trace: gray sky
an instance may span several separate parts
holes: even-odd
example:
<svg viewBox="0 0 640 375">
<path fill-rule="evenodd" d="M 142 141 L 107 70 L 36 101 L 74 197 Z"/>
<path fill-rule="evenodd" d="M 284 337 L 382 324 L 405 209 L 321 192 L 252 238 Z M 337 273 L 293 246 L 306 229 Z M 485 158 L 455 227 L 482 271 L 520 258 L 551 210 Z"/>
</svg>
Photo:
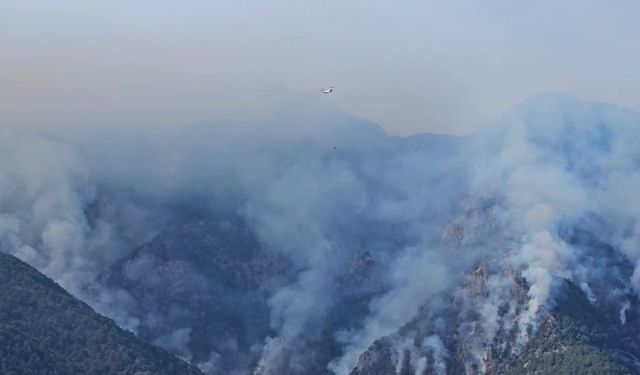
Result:
<svg viewBox="0 0 640 375">
<path fill-rule="evenodd" d="M 56 125 L 125 122 L 165 125 L 204 121 L 267 110 L 274 100 L 286 100 L 287 95 L 312 95 L 322 86 L 335 85 L 338 91 L 329 97 L 318 95 L 318 100 L 330 101 L 347 112 L 375 121 L 395 135 L 426 131 L 462 134 L 491 121 L 511 106 L 535 94 L 557 91 L 640 109 L 640 2 L 633 0 L 442 1 L 418 0 L 219 0 L 215 1 L 121 0 L 0 0 L 0 123 L 21 125 L 35 123 Z"/>
</svg>

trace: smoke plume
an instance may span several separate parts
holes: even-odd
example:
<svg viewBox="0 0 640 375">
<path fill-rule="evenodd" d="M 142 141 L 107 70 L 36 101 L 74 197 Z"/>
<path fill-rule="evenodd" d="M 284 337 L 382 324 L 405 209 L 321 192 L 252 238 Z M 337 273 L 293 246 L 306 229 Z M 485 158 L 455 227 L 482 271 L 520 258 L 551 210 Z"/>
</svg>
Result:
<svg viewBox="0 0 640 375">
<path fill-rule="evenodd" d="M 377 338 L 392 335 L 414 318 L 425 301 L 440 292 L 454 289 L 479 261 L 500 259 L 506 268 L 518 270 L 528 285 L 526 308 L 509 307 L 504 317 L 497 312 L 508 297 L 513 276 L 506 273 L 489 278 L 490 297 L 475 306 L 481 319 L 465 328 L 483 331 L 483 339 L 471 346 L 478 349 L 473 361 L 483 364 L 482 344 L 502 330 L 517 326 L 519 344 L 525 344 L 546 310 L 552 308 L 560 279 L 568 279 L 580 286 L 594 303 L 604 298 L 595 286 L 606 283 L 609 272 L 601 264 L 585 262 L 586 248 L 567 240 L 567 227 L 578 227 L 612 246 L 636 268 L 632 276 L 620 271 L 616 287 L 622 297 L 627 289 L 640 290 L 640 202 L 635 198 L 640 184 L 639 114 L 616 107 L 550 95 L 520 105 L 492 127 L 464 137 L 425 135 L 390 137 L 375 125 L 348 115 L 308 97 L 281 101 L 276 110 L 261 117 L 179 128 L 119 127 L 3 129 L 0 144 L 0 250 L 23 259 L 132 332 L 160 325 L 164 318 L 140 313 L 140 303 L 124 288 L 106 282 L 114 268 L 152 238 L 189 217 L 238 217 L 247 226 L 262 250 L 275 254 L 287 267 L 277 281 L 264 286 L 269 314 L 268 335 L 242 349 L 210 339 L 209 357 L 196 359 L 188 349 L 198 333 L 189 326 L 166 327 L 154 342 L 198 363 L 208 373 L 232 373 L 218 350 L 237 351 L 247 372 L 254 366 L 256 374 L 304 373 L 309 363 L 319 363 L 337 374 L 347 374 L 357 363 L 359 357 Z M 436 373 L 445 373 L 448 350 L 440 337 L 431 335 L 412 347 L 412 369 L 422 371 L 429 362 Z M 153 280 L 152 267 L 142 261 L 129 269 L 128 280 Z M 309 355 L 328 341 L 331 359 Z M 619 318 L 624 324 L 630 302 L 620 297 Z M 176 306 L 175 317 L 189 315 Z"/>
</svg>

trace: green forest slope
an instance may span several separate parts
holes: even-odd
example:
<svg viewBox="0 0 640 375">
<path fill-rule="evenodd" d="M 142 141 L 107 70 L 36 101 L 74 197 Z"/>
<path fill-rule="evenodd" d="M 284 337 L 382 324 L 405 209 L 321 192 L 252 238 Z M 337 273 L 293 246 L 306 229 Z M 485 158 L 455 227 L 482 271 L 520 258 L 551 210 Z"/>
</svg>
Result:
<svg viewBox="0 0 640 375">
<path fill-rule="evenodd" d="M 12 256 L 0 253 L 0 373 L 7 375 L 14 374 L 168 374 L 201 374 L 199 370 L 165 351 L 138 340 L 132 333 L 122 330 L 111 320 L 96 313 L 87 305 L 72 296 L 51 280 L 33 268 Z"/>
</svg>

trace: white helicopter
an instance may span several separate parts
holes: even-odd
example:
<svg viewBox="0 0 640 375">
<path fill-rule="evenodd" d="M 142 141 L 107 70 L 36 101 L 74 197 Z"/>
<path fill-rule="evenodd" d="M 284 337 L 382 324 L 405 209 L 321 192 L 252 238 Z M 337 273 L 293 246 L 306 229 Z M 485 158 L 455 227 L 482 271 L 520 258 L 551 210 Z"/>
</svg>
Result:
<svg viewBox="0 0 640 375">
<path fill-rule="evenodd" d="M 326 89 L 322 89 L 323 94 L 329 94 L 333 92 L 334 91 L 334 87 L 332 86 Z"/>
</svg>

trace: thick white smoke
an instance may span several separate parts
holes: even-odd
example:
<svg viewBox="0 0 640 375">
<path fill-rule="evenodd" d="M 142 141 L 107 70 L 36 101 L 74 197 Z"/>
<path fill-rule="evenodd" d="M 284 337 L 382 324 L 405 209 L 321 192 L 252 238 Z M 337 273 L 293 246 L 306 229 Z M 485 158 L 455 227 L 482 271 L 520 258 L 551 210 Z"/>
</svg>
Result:
<svg viewBox="0 0 640 375">
<path fill-rule="evenodd" d="M 443 289 L 455 280 L 450 275 L 450 269 L 442 258 L 442 252 L 421 248 L 409 248 L 400 253 L 398 258 L 390 268 L 391 288 L 387 293 L 373 299 L 369 305 L 370 314 L 364 321 L 361 329 L 353 331 L 345 331 L 337 333 L 339 341 L 345 345 L 345 353 L 343 357 L 331 363 L 328 367 L 337 374 L 347 373 L 356 365 L 359 355 L 367 349 L 372 342 L 379 338 L 392 334 L 414 317 L 419 307 L 428 296 Z"/>
<path fill-rule="evenodd" d="M 570 98 L 550 96 L 537 99 L 521 106 L 505 118 L 492 135 L 482 141 L 497 151 L 477 167 L 476 189 L 491 189 L 504 198 L 509 206 L 514 221 L 510 224 L 514 233 L 520 233 L 520 240 L 515 246 L 515 255 L 508 257 L 529 284 L 528 305 L 518 318 L 520 345 L 525 343 L 532 327 L 534 333 L 542 311 L 554 305 L 554 288 L 562 278 L 571 280 L 581 287 L 590 301 L 598 301 L 589 285 L 594 276 L 602 277 L 602 271 L 580 263 L 582 249 L 566 244 L 559 233 L 561 226 L 596 214 L 611 226 L 592 226 L 588 228 L 595 236 L 615 244 L 633 263 L 638 261 L 637 221 L 638 209 L 630 195 L 640 187 L 638 176 L 638 148 L 630 144 L 630 140 L 638 136 L 640 131 L 640 117 L 632 112 L 605 105 L 579 102 Z M 621 319 L 627 309 L 622 305 Z M 634 284 L 634 278 L 626 281 Z"/>
<path fill-rule="evenodd" d="M 640 203 L 635 199 L 640 183 L 640 150 L 634 141 L 640 138 L 640 116 L 618 108 L 550 96 L 519 107 L 495 127 L 466 138 L 424 136 L 392 138 L 373 125 L 301 99 L 258 122 L 247 121 L 233 124 L 189 127 L 182 129 L 122 128 L 2 130 L 0 142 L 0 250 L 20 257 L 56 280 L 62 286 L 133 331 L 141 324 L 134 312 L 136 303 L 124 290 L 106 288 L 99 277 L 175 218 L 170 204 L 192 198 L 203 211 L 229 211 L 247 221 L 262 246 L 288 259 L 287 282 L 269 291 L 272 337 L 266 337 L 257 373 L 303 372 L 309 348 L 320 339 L 336 304 L 335 288 L 363 253 L 372 260 L 376 285 L 366 296 L 364 311 L 357 321 L 341 324 L 331 336 L 342 349 L 328 367 L 339 375 L 351 371 L 361 353 L 376 339 L 392 334 L 412 319 L 429 296 L 454 286 L 480 258 L 502 258 L 521 273 L 529 286 L 526 309 L 517 313 L 515 306 L 502 318 L 497 313 L 513 279 L 497 277 L 487 281 L 493 292 L 478 309 L 482 318 L 478 325 L 489 340 L 515 316 L 522 343 L 528 338 L 529 326 L 535 329 L 540 312 L 553 305 L 555 284 L 562 278 L 572 280 L 590 295 L 593 276 L 603 273 L 594 265 L 581 264 L 581 248 L 565 243 L 560 227 L 596 215 L 606 224 L 586 228 L 621 251 L 637 268 L 627 283 L 640 291 Z M 444 227 L 461 213 L 463 198 L 489 197 L 501 203 L 510 220 L 496 219 L 510 241 L 479 241 L 462 252 L 452 250 L 440 241 Z M 180 327 L 156 341 L 188 358 L 189 327 Z M 435 337 L 426 339 L 421 348 L 431 348 L 436 371 L 445 372 L 446 347 Z M 220 357 L 215 353 L 202 366 L 220 372 Z M 108 191 L 113 200 L 100 210 L 102 191 Z M 620 305 L 620 320 L 625 322 L 628 305 Z M 423 368 L 425 362 L 418 355 L 414 368 Z M 482 362 L 485 355 L 478 349 L 477 361 Z"/>
<path fill-rule="evenodd" d="M 419 267 L 439 258 L 435 251 L 427 251 L 425 244 L 452 211 L 443 196 L 454 196 L 463 190 L 454 180 L 438 180 L 444 171 L 459 169 L 459 160 L 430 152 L 421 139 L 405 140 L 389 137 L 375 126 L 325 107 L 293 100 L 291 108 L 254 127 L 249 121 L 233 128 L 218 125 L 156 130 L 141 128 L 33 128 L 15 134 L 7 131 L 4 136 L 1 202 L 2 250 L 16 254 L 62 284 L 67 289 L 134 332 L 140 323 L 134 314 L 136 302 L 124 291 L 107 288 L 100 283 L 100 276 L 109 273 L 112 266 L 160 230 L 173 214 L 164 206 L 195 197 L 203 210 L 227 210 L 246 219 L 263 247 L 282 254 L 290 261 L 292 282 L 274 290 L 269 301 L 274 336 L 266 339 L 260 366 L 266 373 L 305 364 L 306 342 L 322 330 L 323 321 L 335 302 L 331 295 L 336 281 L 347 273 L 351 263 L 362 250 L 371 253 L 382 269 L 394 252 L 400 255 L 396 271 L 381 274 L 390 291 L 376 298 L 371 308 L 393 320 L 384 331 L 394 329 L 411 315 L 423 293 L 412 278 L 420 272 Z M 372 248 L 351 245 L 366 238 L 367 226 L 400 228 L 399 238 L 383 238 Z M 158 337 L 156 342 L 186 357 L 187 334 Z M 443 286 L 447 274 L 433 264 L 433 290 Z M 413 309 L 390 309 L 385 301 L 401 306 L 409 302 Z M 405 264 L 415 266 L 411 273 L 402 273 Z M 372 339 L 378 329 L 367 328 Z M 377 317 L 366 324 L 375 327 Z M 437 139 L 426 139 L 438 146 Z"/>
<path fill-rule="evenodd" d="M 502 256 L 509 264 L 506 269 L 517 269 L 528 285 L 527 301 L 523 309 L 508 303 L 514 282 L 511 276 L 492 275 L 483 285 L 488 294 L 483 296 L 480 304 L 471 307 L 479 313 L 480 320 L 465 328 L 473 335 L 468 343 L 472 355 L 470 360 L 482 373 L 485 369 L 486 353 L 498 331 L 508 331 L 517 326 L 517 338 L 512 350 L 519 351 L 538 327 L 547 312 L 554 307 L 557 288 L 565 278 L 581 287 L 590 303 L 597 303 L 598 299 L 591 287 L 591 283 L 601 283 L 607 278 L 604 266 L 593 262 L 583 263 L 585 249 L 567 243 L 561 229 L 567 225 L 582 225 L 595 237 L 612 244 L 626 255 L 627 259 L 638 264 L 637 218 L 639 212 L 633 194 L 640 187 L 639 172 L 640 149 L 630 143 L 640 135 L 640 115 L 608 105 L 580 102 L 567 97 L 549 96 L 533 100 L 517 108 L 493 128 L 475 135 L 473 184 L 469 194 L 473 196 L 494 195 L 509 209 L 509 220 L 502 229 L 513 241 L 502 243 L 496 238 L 488 243 L 496 248 L 488 257 Z M 330 366 L 337 373 L 346 373 L 355 365 L 358 355 L 372 338 L 366 336 L 353 352 L 352 342 L 359 342 L 357 333 L 340 338 L 348 343 L 345 357 Z M 637 289 L 640 272 L 637 267 L 632 276 L 624 282 Z M 432 292 L 426 276 L 419 288 L 426 296 Z M 620 318 L 623 323 L 630 303 L 621 300 Z M 383 313 L 374 313 L 365 322 L 386 321 Z M 584 219 L 598 217 L 602 224 L 594 226 Z M 502 317 L 497 314 L 499 306 L 510 306 Z M 411 311 L 415 311 L 415 304 L 399 304 Z M 379 335 L 389 335 L 391 328 L 379 330 Z"/>
<path fill-rule="evenodd" d="M 423 347 L 431 349 L 434 363 L 434 373 L 437 375 L 446 375 L 446 360 L 448 356 L 447 350 L 439 336 L 435 335 L 431 335 L 425 339 L 423 343 Z M 425 371 L 421 366 L 417 366 L 415 374 L 421 374 Z"/>
</svg>

